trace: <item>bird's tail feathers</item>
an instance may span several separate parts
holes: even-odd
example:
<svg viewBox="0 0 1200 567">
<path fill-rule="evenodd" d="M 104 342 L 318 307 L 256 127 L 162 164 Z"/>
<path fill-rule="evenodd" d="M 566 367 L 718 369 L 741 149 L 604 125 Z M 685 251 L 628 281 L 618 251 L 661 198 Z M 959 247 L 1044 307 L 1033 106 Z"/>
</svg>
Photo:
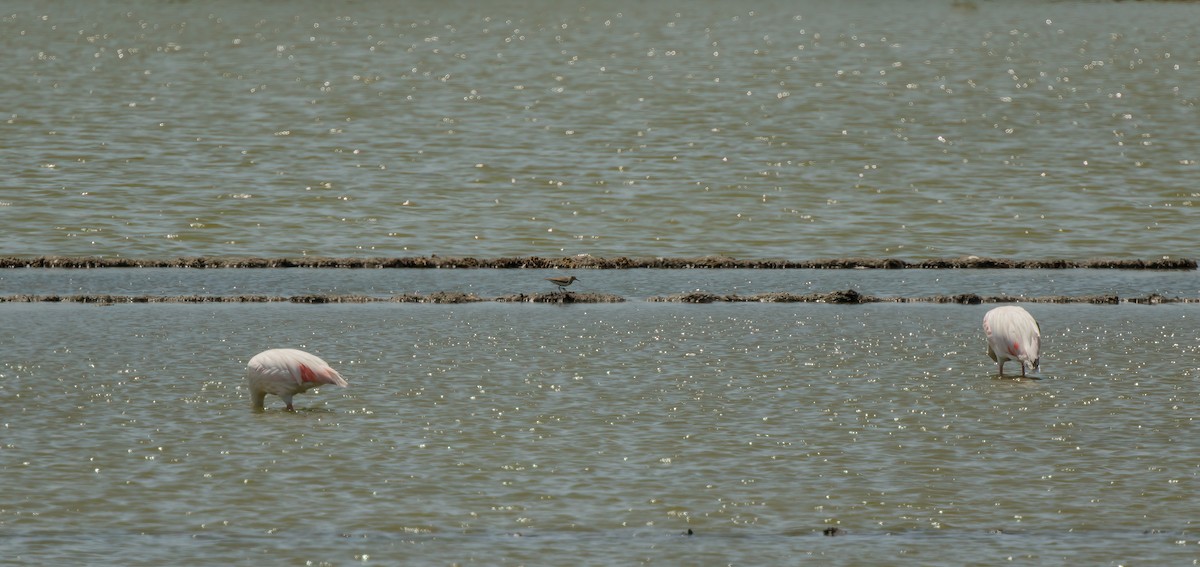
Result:
<svg viewBox="0 0 1200 567">
<path fill-rule="evenodd" d="M 334 369 L 330 367 L 326 367 L 322 369 L 314 370 L 307 365 L 301 363 L 300 367 L 302 382 L 311 382 L 319 384 L 330 384 L 342 387 L 348 386 L 348 382 Z"/>
</svg>

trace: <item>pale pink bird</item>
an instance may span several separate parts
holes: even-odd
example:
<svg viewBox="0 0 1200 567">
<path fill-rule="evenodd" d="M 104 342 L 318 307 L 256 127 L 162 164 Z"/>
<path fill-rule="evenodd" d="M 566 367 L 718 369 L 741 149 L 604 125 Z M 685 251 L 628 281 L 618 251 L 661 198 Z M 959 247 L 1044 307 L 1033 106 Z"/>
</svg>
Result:
<svg viewBox="0 0 1200 567">
<path fill-rule="evenodd" d="M 1034 318 L 1024 308 L 1017 306 L 1002 306 L 993 309 L 986 313 L 983 320 L 983 327 L 988 341 L 988 355 L 999 364 L 999 372 L 1002 377 L 1004 363 L 1009 360 L 1015 360 L 1021 364 L 1021 376 L 1025 377 L 1026 363 L 1035 371 L 1039 369 L 1040 327 Z"/>
<path fill-rule="evenodd" d="M 266 394 L 275 394 L 287 403 L 287 410 L 294 411 L 292 400 L 294 395 L 322 385 L 330 384 L 345 388 L 348 384 L 337 371 L 320 358 L 312 354 L 297 349 L 272 349 L 257 354 L 248 362 L 247 377 L 252 399 L 252 407 L 256 410 L 264 410 L 264 399 Z"/>
</svg>

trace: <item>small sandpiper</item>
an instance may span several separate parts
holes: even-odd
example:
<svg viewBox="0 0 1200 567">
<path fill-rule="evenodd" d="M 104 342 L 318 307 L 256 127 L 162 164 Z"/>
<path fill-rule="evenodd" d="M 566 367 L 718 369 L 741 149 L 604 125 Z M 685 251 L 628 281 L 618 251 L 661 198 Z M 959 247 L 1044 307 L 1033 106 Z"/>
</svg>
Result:
<svg viewBox="0 0 1200 567">
<path fill-rule="evenodd" d="M 558 286 L 560 290 L 565 293 L 566 291 L 566 287 L 570 285 L 574 282 L 579 280 L 573 276 L 567 277 L 556 277 L 544 278 L 548 281 Z"/>
</svg>

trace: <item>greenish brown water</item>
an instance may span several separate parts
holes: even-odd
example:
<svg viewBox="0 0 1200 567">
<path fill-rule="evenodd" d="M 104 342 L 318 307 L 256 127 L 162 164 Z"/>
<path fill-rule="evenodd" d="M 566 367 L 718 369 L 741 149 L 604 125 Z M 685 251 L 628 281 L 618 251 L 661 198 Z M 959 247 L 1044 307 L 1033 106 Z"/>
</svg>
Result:
<svg viewBox="0 0 1200 567">
<path fill-rule="evenodd" d="M 288 256 L 523 255 L 810 257 L 948 257 L 971 254 L 1022 258 L 1187 255 L 1194 246 L 1196 110 L 1200 81 L 1197 13 L 1188 2 L 950 2 L 923 0 L 897 10 L 869 1 L 840 4 L 771 2 L 753 9 L 717 3 L 414 3 L 399 9 L 391 3 L 93 2 L 78 5 L 8 2 L 0 22 L 0 48 L 10 56 L 2 81 L 5 120 L 0 125 L 0 156 L 9 174 L 0 190 L 1 253 L 159 257 L 190 255 Z"/>
<path fill-rule="evenodd" d="M 467 304 L 0 304 L 0 560 L 20 564 L 795 564 L 1183 564 L 1199 558 L 1193 499 L 1200 467 L 1194 424 L 1200 339 L 1196 305 L 1026 305 L 1044 329 L 1041 380 L 996 379 L 979 324 L 987 305 L 671 304 L 645 298 L 698 291 L 725 294 L 858 292 L 907 297 L 941 294 L 1200 296 L 1196 271 L 1069 270 L 576 270 L 575 292 L 617 294 L 628 302 L 598 305 Z M 732 4 L 598 3 L 173 2 L 5 3 L 0 15 L 4 120 L 0 122 L 0 255 L 11 256 L 231 257 L 524 256 L 808 258 L 944 258 L 971 254 L 1025 259 L 1194 257 L 1198 14 L 1188 2 L 918 2 L 896 6 L 877 2 Z M 552 291 L 544 279 L 563 270 L 153 269 L 0 270 L 0 294 L 240 295 L 470 293 L 485 296 Z M 298 412 L 251 412 L 242 374 L 249 357 L 274 346 L 304 348 L 335 364 L 352 386 L 297 396 Z"/>
<path fill-rule="evenodd" d="M 832 565 L 874 563 L 902 554 L 926 564 L 1001 563 L 1009 556 L 1040 563 L 1097 563 L 1127 557 L 1173 564 L 1196 555 L 1193 495 L 1197 469 L 1194 417 L 1198 345 L 1195 307 L 1030 306 L 1044 328 L 1041 381 L 996 380 L 979 328 L 984 306 L 678 305 L 639 302 L 597 306 L 470 305 L 448 306 L 7 305 L 0 307 L 5 354 L 0 374 L 5 490 L 0 543 L 9 558 L 50 563 L 119 563 L 299 561 L 347 563 L 366 555 L 385 562 L 460 563 L 780 562 L 809 553 Z M 352 386 L 300 396 L 298 413 L 251 411 L 241 375 L 246 360 L 260 349 L 282 345 L 309 349 L 338 367 Z M 846 537 L 826 539 L 820 531 L 835 525 Z"/>
</svg>

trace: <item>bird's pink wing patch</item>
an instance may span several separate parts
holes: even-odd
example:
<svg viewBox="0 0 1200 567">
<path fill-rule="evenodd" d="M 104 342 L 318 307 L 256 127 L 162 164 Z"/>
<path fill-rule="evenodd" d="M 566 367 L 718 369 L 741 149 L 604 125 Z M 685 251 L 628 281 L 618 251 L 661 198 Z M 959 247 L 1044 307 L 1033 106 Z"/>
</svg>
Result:
<svg viewBox="0 0 1200 567">
<path fill-rule="evenodd" d="M 302 382 L 308 382 L 321 383 L 326 382 L 305 364 L 299 364 Z"/>
<path fill-rule="evenodd" d="M 298 364 L 302 383 L 325 384 L 335 385 L 344 387 L 348 384 L 335 370 L 327 366 L 322 366 L 315 370 L 304 364 Z"/>
</svg>

